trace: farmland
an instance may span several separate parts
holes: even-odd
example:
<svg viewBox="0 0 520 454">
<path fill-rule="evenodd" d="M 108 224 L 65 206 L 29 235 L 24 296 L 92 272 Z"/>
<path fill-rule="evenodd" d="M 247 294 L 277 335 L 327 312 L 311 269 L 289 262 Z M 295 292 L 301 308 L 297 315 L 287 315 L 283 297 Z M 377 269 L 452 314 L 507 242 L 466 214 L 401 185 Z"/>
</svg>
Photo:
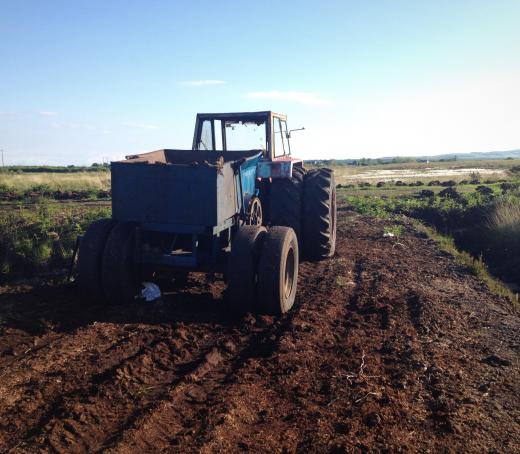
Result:
<svg viewBox="0 0 520 454">
<path fill-rule="evenodd" d="M 520 322 L 516 299 L 518 234 L 518 179 L 514 161 L 472 163 L 457 175 L 448 172 L 453 163 L 440 163 L 447 173 L 423 178 L 425 164 L 375 166 L 368 171 L 401 170 L 400 177 L 365 179 L 363 167 L 338 167 L 338 243 L 336 256 L 320 263 L 302 263 L 298 296 L 293 310 L 283 318 L 252 314 L 237 318 L 224 310 L 223 284 L 197 273 L 162 286 L 164 297 L 158 303 L 132 303 L 123 307 L 107 307 L 82 300 L 73 285 L 63 282 L 75 239 L 93 219 L 109 215 L 108 200 L 90 196 L 62 201 L 54 197 L 56 191 L 81 193 L 85 186 L 64 186 L 69 174 L 53 174 L 54 180 L 5 179 L 0 182 L 22 197 L 4 201 L 0 209 L 0 246 L 3 256 L 4 284 L 0 289 L 0 451 L 111 452 L 298 452 L 437 451 L 513 452 L 520 443 L 520 368 L 518 363 Z M 35 185 L 49 185 L 46 194 L 32 194 Z M 98 182 L 108 175 L 88 172 Z M 92 189 L 109 191 L 109 181 Z M 408 169 L 416 174 L 405 179 Z"/>
<path fill-rule="evenodd" d="M 110 172 L 105 168 L 82 168 L 78 169 L 58 168 L 34 168 L 14 167 L 0 173 L 0 204 L 13 201 L 22 202 L 40 202 L 44 199 L 62 200 L 108 198 L 110 194 Z"/>
</svg>

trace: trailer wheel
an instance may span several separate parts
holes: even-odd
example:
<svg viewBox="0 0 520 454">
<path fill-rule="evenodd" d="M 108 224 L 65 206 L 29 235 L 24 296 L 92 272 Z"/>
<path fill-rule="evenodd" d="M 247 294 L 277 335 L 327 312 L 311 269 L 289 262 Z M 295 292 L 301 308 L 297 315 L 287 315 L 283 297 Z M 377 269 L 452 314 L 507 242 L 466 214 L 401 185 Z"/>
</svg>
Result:
<svg viewBox="0 0 520 454">
<path fill-rule="evenodd" d="M 320 260 L 331 256 L 335 253 L 336 235 L 336 190 L 334 172 L 329 169 L 322 168 L 309 171 L 305 176 L 304 185 L 303 212 L 303 241 L 305 258 L 309 260 Z"/>
<path fill-rule="evenodd" d="M 247 209 L 245 225 L 261 226 L 263 222 L 263 213 L 262 206 L 260 198 L 255 196 L 251 198 L 248 209 Z"/>
<path fill-rule="evenodd" d="M 294 231 L 301 245 L 302 211 L 303 183 L 306 170 L 300 166 L 293 166 L 292 178 L 274 178 L 271 185 L 270 192 L 270 225 L 275 226 L 284 226 L 291 227 Z"/>
<path fill-rule="evenodd" d="M 244 312 L 254 307 L 256 298 L 257 270 L 259 251 L 262 239 L 266 233 L 266 228 L 261 226 L 253 225 L 246 225 L 239 228 L 233 240 L 228 263 L 228 287 L 226 293 L 226 300 L 234 311 Z"/>
<path fill-rule="evenodd" d="M 134 223 L 120 222 L 111 231 L 106 243 L 102 263 L 102 280 L 104 292 L 109 302 L 115 304 L 127 303 L 133 301 L 139 290 L 140 284 L 135 264 L 134 255 L 136 240 L 136 227 Z"/>
<path fill-rule="evenodd" d="M 102 300 L 104 295 L 102 284 L 102 261 L 105 244 L 109 233 L 117 222 L 111 219 L 101 219 L 92 223 L 88 228 L 82 238 L 79 249 L 77 268 L 77 276 L 76 281 L 83 297 L 92 302 Z"/>
<path fill-rule="evenodd" d="M 269 314 L 280 315 L 289 311 L 294 303 L 296 294 L 299 262 L 298 242 L 294 230 L 287 227 L 275 226 L 268 231 L 263 242 L 260 258 L 258 273 L 258 303 L 261 311 Z"/>
</svg>

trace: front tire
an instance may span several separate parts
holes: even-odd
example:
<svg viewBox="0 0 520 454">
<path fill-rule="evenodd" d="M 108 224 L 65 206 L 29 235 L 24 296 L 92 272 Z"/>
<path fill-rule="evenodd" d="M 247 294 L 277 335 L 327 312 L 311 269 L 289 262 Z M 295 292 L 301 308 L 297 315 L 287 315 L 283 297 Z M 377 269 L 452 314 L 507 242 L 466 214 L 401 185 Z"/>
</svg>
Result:
<svg viewBox="0 0 520 454">
<path fill-rule="evenodd" d="M 334 255 L 336 242 L 336 220 L 337 216 L 336 205 L 336 190 L 334 172 L 330 169 L 321 168 L 310 171 L 306 174 L 304 182 L 303 217 L 303 239 L 305 258 L 313 261 L 325 259 Z"/>
<path fill-rule="evenodd" d="M 297 285 L 299 260 L 298 243 L 296 235 L 293 229 L 287 227 L 275 226 L 268 231 L 263 241 L 258 271 L 258 302 L 260 311 L 278 316 L 286 313 L 292 308 L 295 300 Z"/>
</svg>

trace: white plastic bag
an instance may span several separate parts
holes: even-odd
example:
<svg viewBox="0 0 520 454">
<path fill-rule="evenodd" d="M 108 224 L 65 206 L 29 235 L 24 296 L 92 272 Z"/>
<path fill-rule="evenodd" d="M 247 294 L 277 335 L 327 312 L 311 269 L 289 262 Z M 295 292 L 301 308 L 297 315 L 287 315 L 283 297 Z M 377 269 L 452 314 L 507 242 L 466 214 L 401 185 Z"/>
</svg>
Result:
<svg viewBox="0 0 520 454">
<path fill-rule="evenodd" d="M 150 282 L 143 282 L 142 284 L 144 287 L 141 292 L 141 297 L 147 302 L 151 302 L 156 300 L 160 298 L 161 296 L 161 291 L 159 287 L 155 284 Z"/>
</svg>

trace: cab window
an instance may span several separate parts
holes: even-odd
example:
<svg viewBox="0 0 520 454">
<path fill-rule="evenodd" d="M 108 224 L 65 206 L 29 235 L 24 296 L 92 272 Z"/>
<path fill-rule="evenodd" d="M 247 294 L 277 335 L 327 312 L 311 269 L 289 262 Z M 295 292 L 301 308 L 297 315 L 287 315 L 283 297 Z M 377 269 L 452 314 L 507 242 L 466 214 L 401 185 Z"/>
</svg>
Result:
<svg viewBox="0 0 520 454">
<path fill-rule="evenodd" d="M 200 138 L 198 146 L 198 150 L 212 150 L 214 149 L 212 129 L 212 120 L 204 120 L 201 127 L 201 131 Z"/>
<path fill-rule="evenodd" d="M 274 152 L 274 157 L 279 157 L 290 154 L 289 145 L 287 139 L 287 131 L 286 122 L 278 118 L 274 118 L 273 121 Z"/>
</svg>

